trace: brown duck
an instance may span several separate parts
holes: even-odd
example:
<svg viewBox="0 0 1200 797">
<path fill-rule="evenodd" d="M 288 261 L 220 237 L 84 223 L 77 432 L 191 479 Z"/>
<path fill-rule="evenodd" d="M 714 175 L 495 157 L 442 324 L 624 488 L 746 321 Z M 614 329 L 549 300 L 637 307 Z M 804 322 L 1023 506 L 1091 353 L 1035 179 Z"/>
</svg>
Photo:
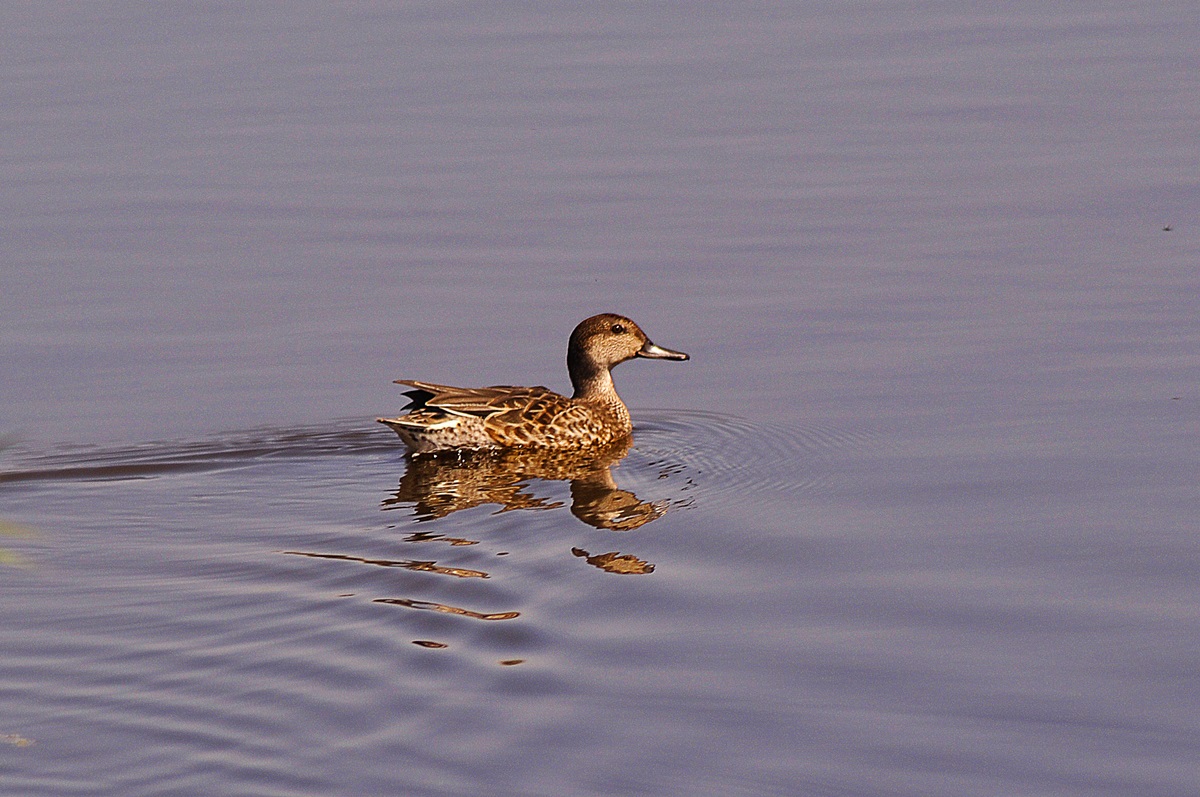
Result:
<svg viewBox="0 0 1200 797">
<path fill-rule="evenodd" d="M 676 360 L 689 360 L 688 354 L 656 346 L 632 320 L 616 314 L 600 314 L 582 321 L 571 334 L 567 354 L 567 365 L 574 392 L 570 398 L 541 387 L 494 386 L 479 388 L 461 388 L 413 380 L 395 380 L 414 389 L 404 392 L 411 401 L 405 415 L 377 420 L 393 429 L 414 453 L 459 449 L 488 449 L 522 447 L 578 449 L 611 443 L 632 433 L 631 415 L 614 388 L 610 370 L 617 364 L 636 357 Z"/>
</svg>

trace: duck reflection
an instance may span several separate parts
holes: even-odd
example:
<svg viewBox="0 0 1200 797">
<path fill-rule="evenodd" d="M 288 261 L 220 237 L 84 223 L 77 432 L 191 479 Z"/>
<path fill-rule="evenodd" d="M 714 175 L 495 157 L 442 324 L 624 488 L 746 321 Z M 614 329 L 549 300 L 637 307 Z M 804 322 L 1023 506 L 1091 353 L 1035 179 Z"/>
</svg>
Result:
<svg viewBox="0 0 1200 797">
<path fill-rule="evenodd" d="M 383 502 L 386 509 L 410 504 L 419 520 L 439 519 L 458 511 L 486 504 L 499 504 L 502 511 L 523 509 L 540 510 L 560 508 L 563 503 L 536 495 L 533 488 L 537 481 L 570 481 L 571 513 L 580 520 L 596 528 L 624 531 L 636 529 L 664 514 L 666 505 L 641 501 L 635 494 L 616 485 L 610 470 L 628 454 L 633 439 L 628 436 L 604 447 L 585 451 L 527 450 L 516 449 L 470 452 L 445 452 L 409 455 L 407 468 L 394 495 Z"/>
<path fill-rule="evenodd" d="M 576 547 L 571 550 L 575 556 L 584 558 L 590 564 L 607 572 L 618 574 L 648 574 L 654 571 L 655 565 L 630 554 L 622 554 L 616 551 L 593 555 L 583 549 Z"/>
</svg>

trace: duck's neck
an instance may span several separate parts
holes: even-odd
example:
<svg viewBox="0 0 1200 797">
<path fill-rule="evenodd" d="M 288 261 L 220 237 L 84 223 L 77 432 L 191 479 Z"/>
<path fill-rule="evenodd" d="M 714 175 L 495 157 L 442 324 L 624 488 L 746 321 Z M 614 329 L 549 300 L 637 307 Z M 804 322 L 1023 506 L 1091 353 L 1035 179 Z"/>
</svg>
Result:
<svg viewBox="0 0 1200 797">
<path fill-rule="evenodd" d="M 573 398 L 575 399 L 619 401 L 609 369 L 579 358 L 568 360 L 568 370 L 574 391 Z"/>
<path fill-rule="evenodd" d="M 610 371 L 607 367 L 596 367 L 588 363 L 579 363 L 571 362 L 568 367 L 574 389 L 573 400 L 588 402 L 597 412 L 611 420 L 610 428 L 615 436 L 626 435 L 632 431 L 632 424 L 629 411 L 615 390 Z"/>
</svg>

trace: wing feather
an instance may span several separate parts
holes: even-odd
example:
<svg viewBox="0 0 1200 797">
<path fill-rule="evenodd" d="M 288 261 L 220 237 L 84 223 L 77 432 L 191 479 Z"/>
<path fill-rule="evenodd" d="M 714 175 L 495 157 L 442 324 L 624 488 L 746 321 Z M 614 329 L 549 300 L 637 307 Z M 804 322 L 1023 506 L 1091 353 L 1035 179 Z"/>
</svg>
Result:
<svg viewBox="0 0 1200 797">
<path fill-rule="evenodd" d="M 403 384 L 416 389 L 405 393 L 413 402 L 412 407 L 419 409 L 436 409 L 450 414 L 488 418 L 498 415 L 529 412 L 536 407 L 551 405 L 563 408 L 570 406 L 570 400 L 542 386 L 526 387 L 500 385 L 478 388 L 465 388 L 412 380 L 396 380 L 398 384 Z"/>
</svg>

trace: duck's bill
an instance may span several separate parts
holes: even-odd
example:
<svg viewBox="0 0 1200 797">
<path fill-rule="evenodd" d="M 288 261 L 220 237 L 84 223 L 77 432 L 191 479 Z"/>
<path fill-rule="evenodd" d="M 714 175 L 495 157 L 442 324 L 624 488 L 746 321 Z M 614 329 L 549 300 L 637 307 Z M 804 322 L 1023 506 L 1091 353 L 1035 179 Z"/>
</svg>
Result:
<svg viewBox="0 0 1200 797">
<path fill-rule="evenodd" d="M 641 357 L 655 359 L 661 359 L 678 360 L 682 361 L 690 359 L 688 354 L 663 348 L 649 341 L 647 341 L 635 355 Z"/>
</svg>

